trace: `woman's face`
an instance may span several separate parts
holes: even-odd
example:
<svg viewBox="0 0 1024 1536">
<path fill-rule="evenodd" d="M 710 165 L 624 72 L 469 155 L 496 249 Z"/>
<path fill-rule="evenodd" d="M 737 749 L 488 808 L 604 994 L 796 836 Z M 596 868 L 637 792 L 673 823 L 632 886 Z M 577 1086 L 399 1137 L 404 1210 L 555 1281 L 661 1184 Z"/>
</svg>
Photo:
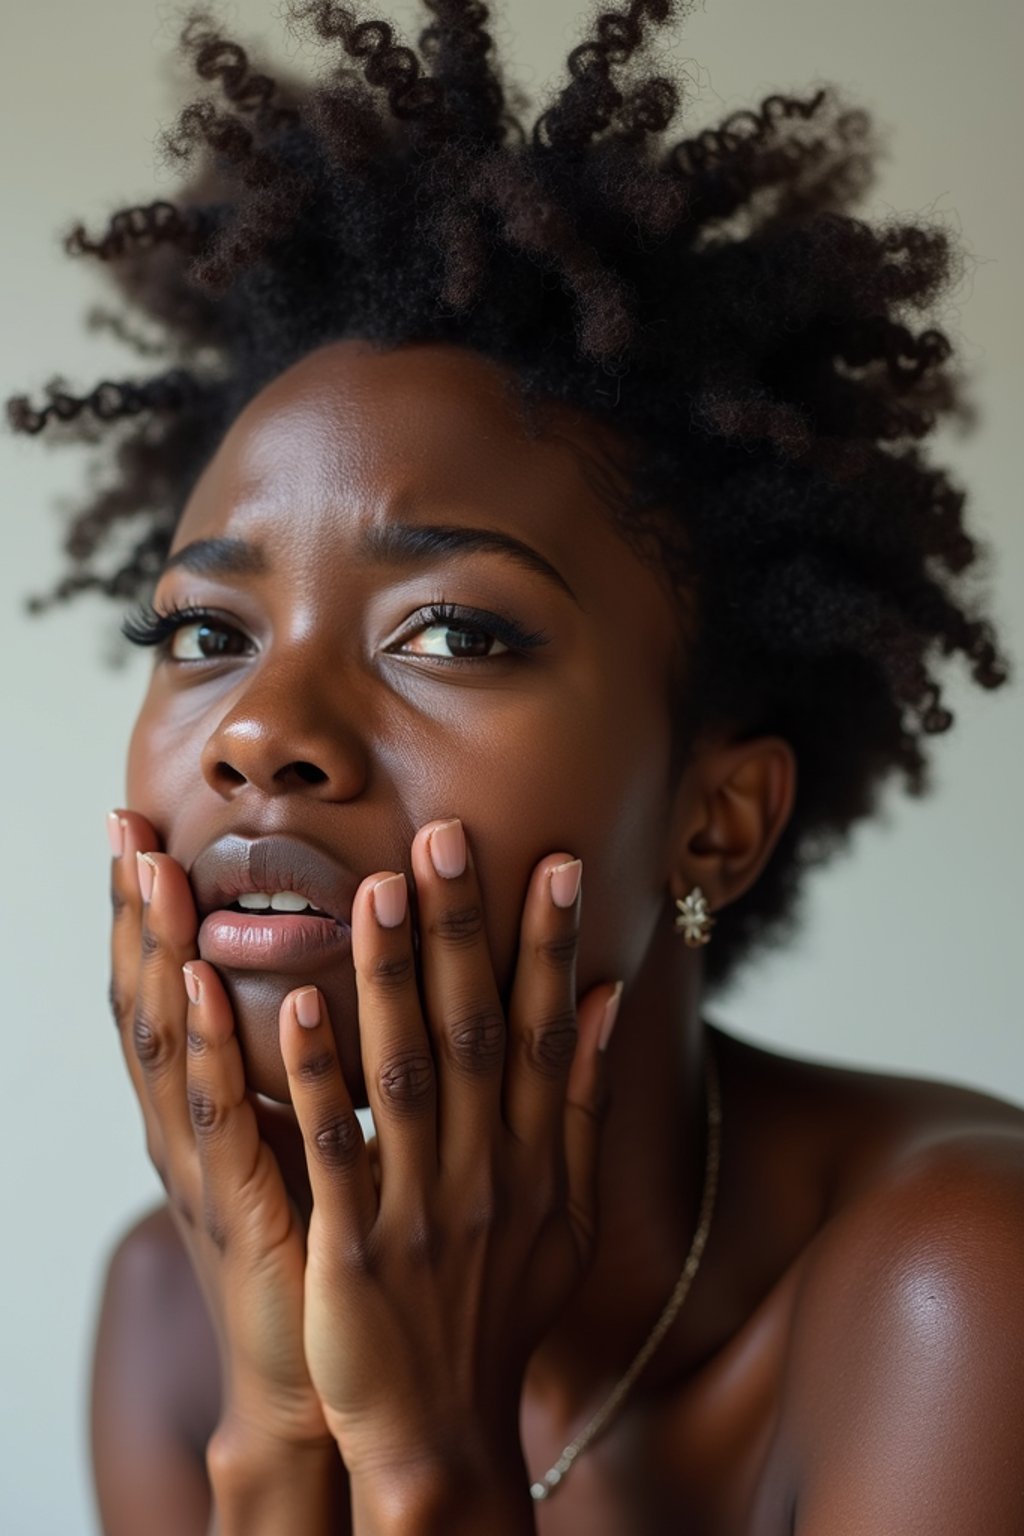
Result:
<svg viewBox="0 0 1024 1536">
<path fill-rule="evenodd" d="M 409 845 L 427 820 L 461 817 L 483 886 L 485 920 L 499 988 L 508 997 L 527 879 L 541 857 L 561 850 L 584 861 L 578 986 L 635 975 L 667 917 L 672 797 L 669 701 L 678 618 L 662 580 L 626 546 L 585 474 L 584 453 L 599 448 L 598 428 L 559 411 L 542 437 L 527 437 L 498 366 L 471 352 L 447 346 L 413 345 L 383 353 L 350 339 L 310 354 L 262 391 L 234 423 L 188 501 L 153 602 L 158 611 L 194 605 L 211 615 L 178 630 L 158 655 L 128 753 L 128 804 L 150 819 L 199 892 L 256 839 L 294 837 L 349 891 L 374 871 L 410 871 Z M 277 1046 L 277 1010 L 285 992 L 305 981 L 324 990 L 352 1092 L 361 1094 L 354 973 L 346 948 L 293 960 L 205 951 L 232 995 L 251 1087 L 284 1101 L 288 1090 Z M 458 611 L 439 619 L 428 611 L 442 602 Z"/>
</svg>

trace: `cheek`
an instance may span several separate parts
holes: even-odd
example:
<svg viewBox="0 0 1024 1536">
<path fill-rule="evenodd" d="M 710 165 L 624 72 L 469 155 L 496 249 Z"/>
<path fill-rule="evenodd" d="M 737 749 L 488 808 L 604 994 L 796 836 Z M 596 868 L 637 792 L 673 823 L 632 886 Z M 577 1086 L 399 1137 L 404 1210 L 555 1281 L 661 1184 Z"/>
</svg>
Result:
<svg viewBox="0 0 1024 1536">
<path fill-rule="evenodd" d="M 153 825 L 164 841 L 167 852 L 175 851 L 168 838 L 173 830 L 176 809 L 188 803 L 200 771 L 199 748 L 178 724 L 172 726 L 150 693 L 144 702 L 132 732 L 128 749 L 126 771 L 127 807 L 144 815 Z"/>
<path fill-rule="evenodd" d="M 656 714 L 648 714 L 631 729 L 608 731 L 606 715 L 599 722 L 563 721 L 531 739 L 543 742 L 542 750 L 486 751 L 476 746 L 463 774 L 452 774 L 444 788 L 444 804 L 433 803 L 424 819 L 437 814 L 459 814 L 469 830 L 482 890 L 489 939 L 499 985 L 505 994 L 512 983 L 526 889 L 536 865 L 549 854 L 563 851 L 581 858 L 584 864 L 578 977 L 581 991 L 609 977 L 634 974 L 666 908 L 669 864 L 666 840 L 670 808 L 667 794 L 668 744 Z"/>
</svg>

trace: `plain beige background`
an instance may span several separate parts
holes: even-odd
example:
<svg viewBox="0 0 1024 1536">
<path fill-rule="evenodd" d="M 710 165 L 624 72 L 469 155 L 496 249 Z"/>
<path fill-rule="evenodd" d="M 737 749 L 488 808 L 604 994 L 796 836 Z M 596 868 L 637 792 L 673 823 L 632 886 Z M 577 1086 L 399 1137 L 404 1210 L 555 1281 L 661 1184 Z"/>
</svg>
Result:
<svg viewBox="0 0 1024 1536">
<path fill-rule="evenodd" d="M 40 622 L 22 617 L 22 596 L 49 583 L 58 565 L 56 502 L 83 488 L 81 455 L 2 437 L 5 833 L 3 1157 L 0 1525 L 14 1536 L 75 1536 L 95 1529 L 88 1470 L 86 1417 L 91 1334 L 104 1257 L 119 1229 L 158 1195 L 106 1009 L 107 875 L 103 814 L 121 798 L 123 748 L 146 671 L 141 657 L 113 671 L 103 661 L 116 644 L 116 613 L 86 601 Z M 1020 517 L 1022 389 L 1020 9 L 1012 0 L 982 0 L 972 8 L 949 0 L 705 0 L 680 30 L 672 54 L 692 82 L 683 136 L 772 90 L 838 80 L 890 130 L 891 154 L 866 211 L 931 215 L 964 232 L 974 258 L 941 318 L 975 377 L 981 425 L 969 442 L 942 440 L 940 450 L 973 489 L 973 527 L 995 546 L 993 605 L 1011 652 L 1024 658 L 1024 540 Z M 1024 1043 L 1021 1016 L 1020 792 L 1024 739 L 1019 687 L 990 696 L 961 686 L 956 673 L 957 727 L 940 746 L 936 794 L 923 803 L 890 794 L 884 822 L 860 832 L 848 856 L 811 884 L 803 940 L 752 973 L 711 1015 L 726 1026 L 801 1053 L 964 1080 L 1024 1103 Z M 3 162 L 0 389 L 5 396 L 61 372 L 77 387 L 132 370 L 132 361 L 81 328 L 81 315 L 101 292 L 89 269 L 61 255 L 57 236 L 77 214 L 96 228 L 119 202 L 170 194 L 173 185 L 154 163 L 154 133 L 174 115 L 168 69 L 175 9 L 151 0 L 5 0 L 0 53 L 0 154 Z M 555 79 L 580 30 L 576 0 L 507 0 L 497 31 L 524 84 L 536 92 Z M 244 39 L 268 39 L 270 56 L 298 58 L 276 23 L 277 0 L 242 0 L 228 9 Z"/>
</svg>

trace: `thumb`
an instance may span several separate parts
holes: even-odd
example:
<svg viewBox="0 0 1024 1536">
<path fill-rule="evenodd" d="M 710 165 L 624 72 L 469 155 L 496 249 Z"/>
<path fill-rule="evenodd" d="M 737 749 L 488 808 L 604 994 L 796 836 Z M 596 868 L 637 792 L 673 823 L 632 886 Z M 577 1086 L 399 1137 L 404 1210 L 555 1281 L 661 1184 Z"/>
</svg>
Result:
<svg viewBox="0 0 1024 1536">
<path fill-rule="evenodd" d="M 600 1138 L 607 1107 L 607 1082 L 606 1051 L 621 999 L 623 982 L 593 988 L 577 1008 L 578 1039 L 566 1089 L 565 1146 L 569 1214 L 583 1263 L 587 1263 L 595 1241 Z"/>
</svg>

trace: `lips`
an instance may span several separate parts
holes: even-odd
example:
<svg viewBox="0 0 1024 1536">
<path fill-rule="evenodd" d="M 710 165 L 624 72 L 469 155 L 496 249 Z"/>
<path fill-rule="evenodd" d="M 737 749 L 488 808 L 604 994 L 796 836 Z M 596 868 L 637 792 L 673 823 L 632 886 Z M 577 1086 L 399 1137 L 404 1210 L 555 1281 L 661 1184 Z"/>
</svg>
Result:
<svg viewBox="0 0 1024 1536">
<path fill-rule="evenodd" d="M 202 920 L 197 942 L 202 959 L 240 969 L 303 970 L 325 960 L 336 959 L 349 952 L 352 902 L 360 879 L 320 848 L 295 837 L 276 835 L 248 839 L 231 833 L 202 849 L 188 872 Z M 227 910 L 245 893 L 295 891 L 326 916 L 264 912 L 249 913 Z"/>
</svg>

